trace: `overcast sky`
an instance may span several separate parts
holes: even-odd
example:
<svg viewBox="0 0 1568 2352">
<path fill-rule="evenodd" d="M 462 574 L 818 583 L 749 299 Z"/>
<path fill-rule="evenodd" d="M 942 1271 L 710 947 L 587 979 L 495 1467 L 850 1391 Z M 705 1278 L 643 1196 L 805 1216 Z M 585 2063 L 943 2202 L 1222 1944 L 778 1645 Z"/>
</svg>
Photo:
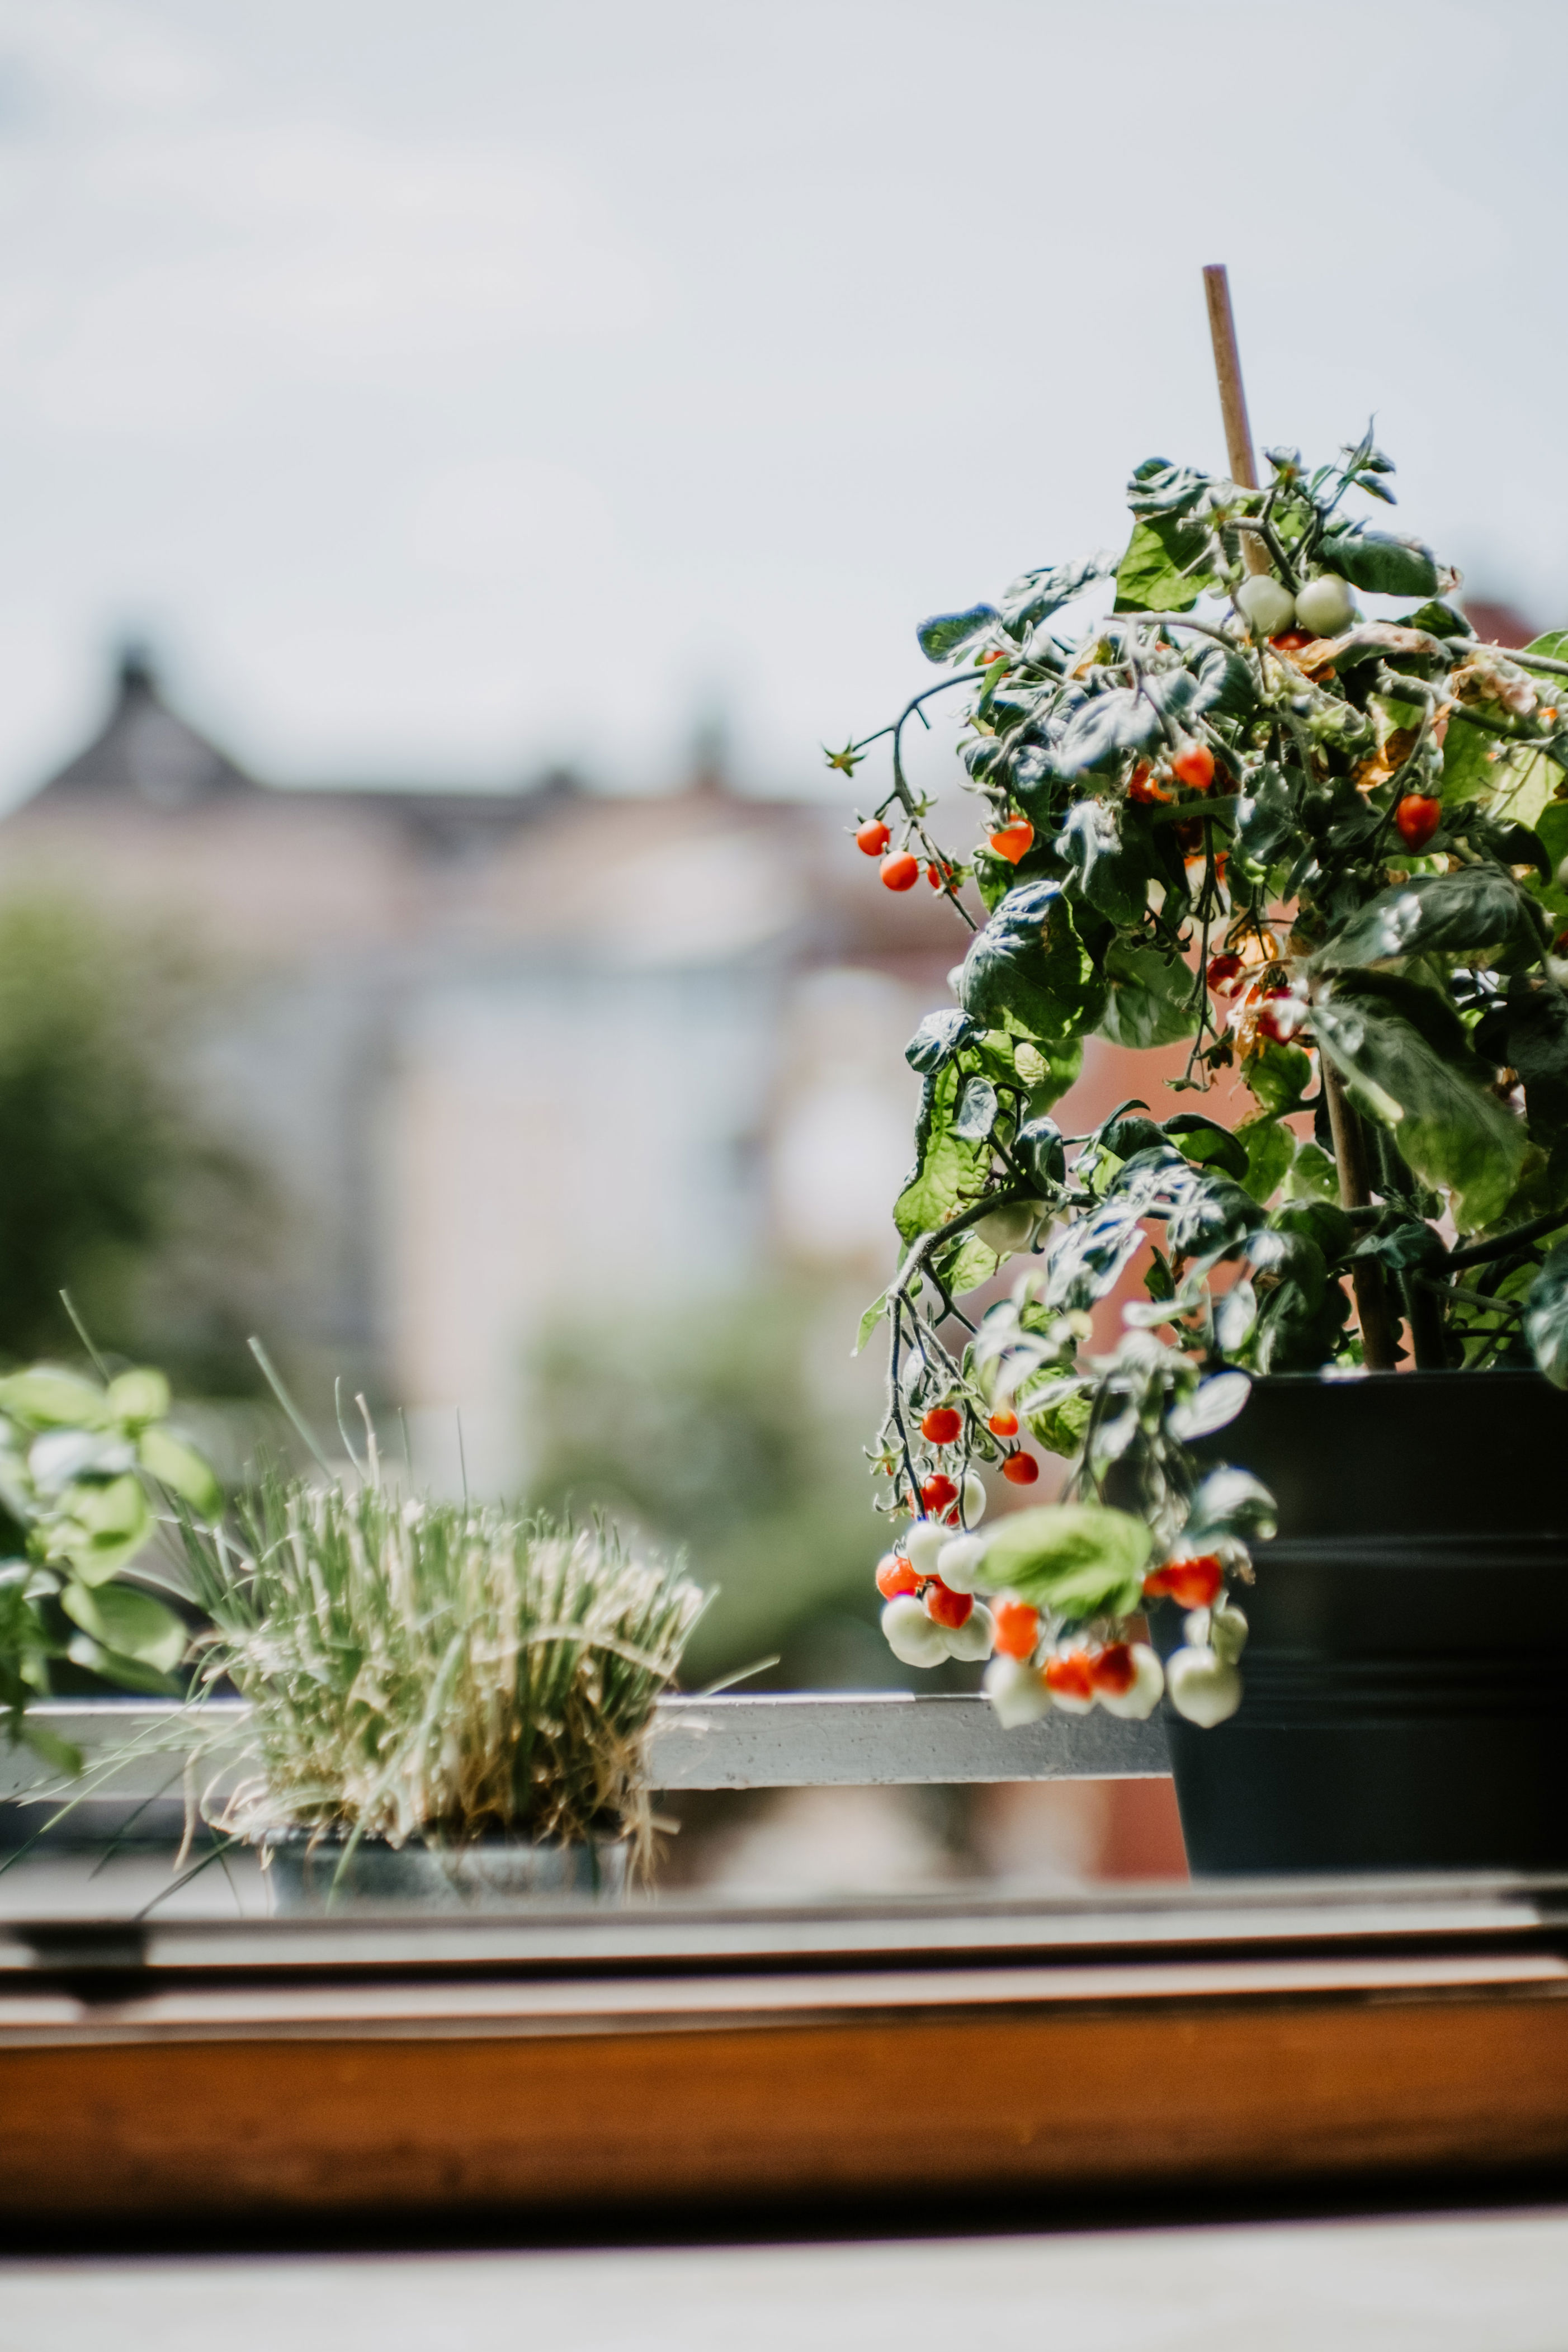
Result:
<svg viewBox="0 0 1568 2352">
<path fill-rule="evenodd" d="M 1150 454 L 1224 465 L 1198 271 L 1230 262 L 1257 436 L 1328 455 L 1375 409 L 1408 528 L 1545 623 L 1568 621 L 1563 211 L 1568 7 L 1394 0 L 0 0 L 0 796 L 24 789 L 95 721 L 110 646 L 132 630 L 153 641 L 183 705 L 269 777 L 505 782 L 566 757 L 608 785 L 668 782 L 704 714 L 725 714 L 742 777 L 758 786 L 814 789 L 822 741 L 868 729 L 921 672 L 914 620 L 996 589 L 1019 569 L 1123 538 L 1126 472 Z"/>
</svg>

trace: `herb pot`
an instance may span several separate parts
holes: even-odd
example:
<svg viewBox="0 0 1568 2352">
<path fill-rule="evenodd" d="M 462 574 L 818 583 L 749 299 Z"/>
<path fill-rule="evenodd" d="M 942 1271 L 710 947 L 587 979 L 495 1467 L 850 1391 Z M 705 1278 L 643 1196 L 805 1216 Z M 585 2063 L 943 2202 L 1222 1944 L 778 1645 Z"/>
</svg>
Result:
<svg viewBox="0 0 1568 2352">
<path fill-rule="evenodd" d="M 1300 1374 L 1258 1380 L 1239 1419 L 1196 1451 L 1253 1471 L 1279 1502 L 1278 1538 L 1255 1548 L 1256 1589 L 1238 1594 L 1252 1629 L 1242 1662 L 1245 1694 L 1238 1714 L 1215 1729 L 1199 1729 L 1165 1712 L 1188 1863 L 1195 1874 L 1466 1868 L 1568 1869 L 1568 1398 L 1534 1371 L 1381 1373 L 1345 1381 Z M 1164 1656 L 1183 1642 L 1181 1612 L 1167 1602 L 1153 1612 L 1152 1638 Z"/>
<path fill-rule="evenodd" d="M 373 1911 L 394 1912 L 506 1913 L 535 1900 L 621 1900 L 626 1891 L 629 1849 L 625 1841 L 566 1844 L 486 1838 L 463 1846 L 440 1846 L 412 1840 L 398 1848 L 379 1838 L 364 1838 L 345 1855 L 348 1840 L 341 1832 L 314 1832 L 301 1829 L 272 1832 L 261 1841 L 273 1910 L 282 1916 Z"/>
</svg>

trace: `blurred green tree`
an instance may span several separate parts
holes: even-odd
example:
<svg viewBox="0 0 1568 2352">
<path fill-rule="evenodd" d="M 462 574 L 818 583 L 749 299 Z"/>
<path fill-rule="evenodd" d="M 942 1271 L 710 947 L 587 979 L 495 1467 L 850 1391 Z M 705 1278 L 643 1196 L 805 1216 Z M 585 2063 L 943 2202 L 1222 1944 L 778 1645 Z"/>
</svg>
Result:
<svg viewBox="0 0 1568 2352">
<path fill-rule="evenodd" d="M 534 1503 L 555 1510 L 602 1508 L 668 1544 L 684 1546 L 699 1580 L 719 1588 L 688 1649 L 683 1682 L 695 1688 L 778 1652 L 780 1664 L 747 1684 L 752 1688 L 913 1686 L 879 1636 L 872 1570 L 882 1545 L 868 1503 L 852 1387 L 827 1369 L 843 1363 L 844 1298 L 804 1283 L 779 1282 L 736 1297 L 575 1320 L 552 1331 L 535 1356 L 529 1427 Z M 919 1678 L 921 1689 L 973 1687 L 973 1671 L 958 1666 Z"/>
<path fill-rule="evenodd" d="M 210 1003 L 214 973 L 167 934 L 121 923 L 64 899 L 29 896 L 0 902 L 0 1357 L 26 1358 L 75 1348 L 58 1294 L 67 1288 L 100 1345 L 116 1351 L 157 1353 L 177 1378 L 211 1387 L 214 1360 L 237 1362 L 224 1267 L 253 1255 L 268 1222 L 267 1190 L 256 1168 L 209 1128 L 191 1076 L 193 1045 L 203 1009 Z"/>
</svg>

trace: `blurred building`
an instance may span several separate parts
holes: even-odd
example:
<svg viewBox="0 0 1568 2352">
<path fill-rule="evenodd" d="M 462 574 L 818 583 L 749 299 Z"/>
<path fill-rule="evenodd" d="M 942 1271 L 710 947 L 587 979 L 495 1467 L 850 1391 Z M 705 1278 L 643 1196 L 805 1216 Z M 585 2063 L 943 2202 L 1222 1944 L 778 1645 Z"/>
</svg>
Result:
<svg viewBox="0 0 1568 2352">
<path fill-rule="evenodd" d="M 957 951 L 952 916 L 925 890 L 891 898 L 847 836 L 844 808 L 748 798 L 707 762 L 667 796 L 616 799 L 557 774 L 514 793 L 280 788 L 250 775 L 170 709 L 145 659 L 122 663 L 106 723 L 89 747 L 0 824 L 0 888 L 59 890 L 181 929 L 211 951 L 220 974 L 198 1081 L 228 1127 L 276 1173 L 290 1226 L 267 1318 L 281 1343 L 401 1402 L 442 1454 L 460 1408 L 471 1473 L 487 1483 L 515 1473 L 521 1365 L 543 1323 L 620 1287 L 644 1300 L 679 1288 L 734 1286 L 784 1259 L 883 1276 L 891 1194 L 908 1163 L 915 1085 L 900 1051 Z"/>
</svg>

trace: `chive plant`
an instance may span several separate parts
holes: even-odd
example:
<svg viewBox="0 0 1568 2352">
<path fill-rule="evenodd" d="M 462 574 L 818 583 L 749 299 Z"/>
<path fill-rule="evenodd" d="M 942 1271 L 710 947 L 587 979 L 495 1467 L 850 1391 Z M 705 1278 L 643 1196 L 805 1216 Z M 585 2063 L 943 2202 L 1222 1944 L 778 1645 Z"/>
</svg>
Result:
<svg viewBox="0 0 1568 2352">
<path fill-rule="evenodd" d="M 227 1523 L 209 1527 L 186 1517 L 184 1537 L 194 1596 L 211 1623 L 198 1643 L 194 1716 L 226 1685 L 249 1702 L 246 1780 L 228 1795 L 216 1826 L 251 1840 L 279 1828 L 459 1846 L 488 1835 L 574 1843 L 626 1837 L 645 1866 L 652 1832 L 642 1748 L 657 1697 L 670 1685 L 704 1596 L 670 1566 L 631 1557 L 616 1532 L 599 1524 L 576 1528 L 490 1507 L 405 1496 L 383 1482 L 373 1455 L 370 1477 L 351 1483 L 265 1468 Z"/>
</svg>

